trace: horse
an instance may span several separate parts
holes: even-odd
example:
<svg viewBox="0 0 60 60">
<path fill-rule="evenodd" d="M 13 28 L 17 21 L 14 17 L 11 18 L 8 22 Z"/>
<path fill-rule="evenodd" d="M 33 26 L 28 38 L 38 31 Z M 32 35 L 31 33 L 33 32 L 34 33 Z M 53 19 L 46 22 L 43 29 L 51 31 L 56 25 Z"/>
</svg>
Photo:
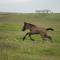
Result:
<svg viewBox="0 0 60 60">
<path fill-rule="evenodd" d="M 30 23 L 24 22 L 24 27 L 23 25 L 22 31 L 29 30 L 29 32 L 27 32 L 23 38 L 23 42 L 28 34 L 28 36 L 29 36 L 32 41 L 34 41 L 34 39 L 32 39 L 31 35 L 37 34 L 41 35 L 42 39 L 45 40 L 46 40 L 47 37 L 50 41 L 52 41 L 52 37 L 51 36 L 47 34 L 48 30 L 54 31 L 54 29 L 53 28 L 49 28 L 39 27 L 35 25 Z"/>
</svg>

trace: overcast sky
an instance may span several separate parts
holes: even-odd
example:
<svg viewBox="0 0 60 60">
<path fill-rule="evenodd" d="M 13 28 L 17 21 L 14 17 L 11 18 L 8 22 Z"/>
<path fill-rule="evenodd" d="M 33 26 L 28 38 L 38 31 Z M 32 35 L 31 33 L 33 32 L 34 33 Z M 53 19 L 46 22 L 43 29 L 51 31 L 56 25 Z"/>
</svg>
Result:
<svg viewBox="0 0 60 60">
<path fill-rule="evenodd" d="M 0 12 L 35 12 L 33 11 L 38 10 L 49 9 L 55 12 L 59 12 L 60 14 L 60 0 L 0 0 Z"/>
</svg>

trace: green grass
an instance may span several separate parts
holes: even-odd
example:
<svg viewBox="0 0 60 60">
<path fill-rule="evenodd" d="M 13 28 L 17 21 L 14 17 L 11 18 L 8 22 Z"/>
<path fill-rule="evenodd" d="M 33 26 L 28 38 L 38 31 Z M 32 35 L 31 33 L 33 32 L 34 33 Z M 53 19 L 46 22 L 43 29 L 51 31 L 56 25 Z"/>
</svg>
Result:
<svg viewBox="0 0 60 60">
<path fill-rule="evenodd" d="M 0 14 L 0 60 L 60 60 L 60 16 L 59 12 L 58 14 L 32 14 L 34 13 L 26 14 L 28 13 L 24 14 L 17 14 L 19 13 L 14 14 L 10 13 L 12 14 L 9 13 L 5 13 L 7 14 Z M 21 31 L 22 27 L 24 22 L 29 22 L 34 24 L 38 26 L 46 27 L 50 27 L 54 28 L 54 31 L 50 31 L 48 32 L 50 36 L 51 35 L 53 39 L 53 42 L 48 41 L 50 40 L 44 41 L 43 41 L 41 37 L 39 35 L 35 35 L 31 37 L 34 39 L 35 39 L 35 41 L 31 41 L 28 36 L 26 38 L 24 42 L 22 39 L 24 35 L 25 35 L 27 31 L 25 32 Z"/>
</svg>

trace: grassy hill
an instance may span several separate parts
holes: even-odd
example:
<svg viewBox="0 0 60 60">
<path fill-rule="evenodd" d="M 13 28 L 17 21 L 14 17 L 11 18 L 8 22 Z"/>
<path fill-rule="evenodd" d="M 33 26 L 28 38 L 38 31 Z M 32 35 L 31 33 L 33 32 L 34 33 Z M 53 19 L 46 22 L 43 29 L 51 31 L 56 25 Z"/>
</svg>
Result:
<svg viewBox="0 0 60 60">
<path fill-rule="evenodd" d="M 39 14 L 35 13 L 37 14 L 31 13 L 19 13 L 21 14 L 17 13 L 7 13 L 3 14 L 0 14 L 0 60 L 60 60 L 60 15 L 59 13 L 55 14 Z M 53 42 L 48 41 L 50 40 L 43 41 L 41 37 L 39 35 L 35 35 L 31 37 L 34 39 L 35 39 L 35 41 L 31 41 L 27 35 L 27 37 L 24 42 L 22 39 L 26 32 L 21 31 L 21 30 L 23 26 L 24 21 L 25 22 L 28 22 L 34 24 L 38 26 L 45 27 L 51 27 L 55 30 L 54 31 L 50 31 L 48 32 L 50 36 L 51 35 L 53 39 Z"/>
</svg>

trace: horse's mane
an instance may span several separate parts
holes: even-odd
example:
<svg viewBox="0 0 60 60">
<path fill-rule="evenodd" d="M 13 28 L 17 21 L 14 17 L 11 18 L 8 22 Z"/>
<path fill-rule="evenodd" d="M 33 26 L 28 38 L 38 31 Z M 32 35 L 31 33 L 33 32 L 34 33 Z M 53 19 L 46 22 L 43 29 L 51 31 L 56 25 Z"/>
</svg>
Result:
<svg viewBox="0 0 60 60">
<path fill-rule="evenodd" d="M 36 25 L 29 23 L 25 22 L 23 23 L 28 24 L 32 27 L 36 26 Z"/>
<path fill-rule="evenodd" d="M 36 26 L 34 24 L 28 23 L 31 27 Z"/>
</svg>

